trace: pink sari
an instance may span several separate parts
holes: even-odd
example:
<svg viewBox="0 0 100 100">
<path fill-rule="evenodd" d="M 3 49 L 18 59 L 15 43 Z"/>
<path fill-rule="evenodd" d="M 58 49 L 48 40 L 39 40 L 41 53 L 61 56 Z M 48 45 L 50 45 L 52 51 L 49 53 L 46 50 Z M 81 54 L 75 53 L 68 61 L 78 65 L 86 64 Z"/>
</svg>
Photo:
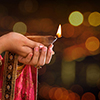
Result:
<svg viewBox="0 0 100 100">
<path fill-rule="evenodd" d="M 36 72 L 36 68 L 33 67 L 29 65 L 26 65 L 23 69 L 21 73 L 17 79 L 16 78 L 15 92 L 15 96 L 14 100 L 35 100 L 36 96 L 36 90 L 37 85 L 36 81 L 37 83 L 36 78 L 36 74 L 37 76 Z M 2 92 L 3 78 L 3 73 L 4 61 L 1 56 L 0 54 L 0 59 L 1 59 L 3 63 L 1 67 L 0 65 L 0 100 L 1 100 L 2 96 Z"/>
</svg>

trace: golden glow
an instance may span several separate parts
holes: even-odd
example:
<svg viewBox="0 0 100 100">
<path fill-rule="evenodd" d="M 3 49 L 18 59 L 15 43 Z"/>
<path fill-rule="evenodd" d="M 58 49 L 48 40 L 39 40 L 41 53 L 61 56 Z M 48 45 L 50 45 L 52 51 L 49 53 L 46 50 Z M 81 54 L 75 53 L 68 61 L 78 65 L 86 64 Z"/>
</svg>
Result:
<svg viewBox="0 0 100 100">
<path fill-rule="evenodd" d="M 22 22 L 19 22 L 15 23 L 13 27 L 13 31 L 16 32 L 23 34 L 25 34 L 27 31 L 27 26 Z"/>
<path fill-rule="evenodd" d="M 69 47 L 65 48 L 63 52 L 63 56 L 65 60 L 69 62 L 70 61 L 77 60 L 77 59 L 85 57 L 87 55 L 86 52 L 87 49 L 85 47 L 83 43 L 82 44 L 76 45 Z"/>
<path fill-rule="evenodd" d="M 95 26 L 95 27 L 100 25 L 100 13 L 98 12 L 93 12 L 89 15 L 88 20 L 90 25 Z"/>
<path fill-rule="evenodd" d="M 75 78 L 75 65 L 76 65 L 75 61 L 67 62 L 63 60 L 62 63 L 62 70 L 61 74 L 62 82 L 67 86 L 65 87 L 70 87 L 70 84 L 71 86 L 74 82 Z"/>
<path fill-rule="evenodd" d="M 62 28 L 63 37 L 68 38 L 73 36 L 74 34 L 74 30 L 75 32 L 74 26 L 70 25 L 72 24 L 67 23 L 63 25 Z"/>
<path fill-rule="evenodd" d="M 74 60 L 85 56 L 85 50 L 81 47 L 75 47 L 77 48 L 73 48 L 72 52 L 71 56 L 72 54 L 72 59 Z"/>
<path fill-rule="evenodd" d="M 58 37 L 59 39 L 61 36 L 61 25 L 60 23 L 57 31 L 57 34 L 56 34 Z"/>
<path fill-rule="evenodd" d="M 87 67 L 86 74 L 86 78 L 87 84 L 90 86 L 94 86 L 92 87 L 96 86 L 98 81 L 100 77 L 100 70 L 99 65 L 95 64 L 91 64 Z"/>
<path fill-rule="evenodd" d="M 53 21 L 49 18 L 44 18 L 39 21 L 41 23 L 39 25 L 42 32 L 49 32 L 53 30 L 54 26 Z M 39 27 L 38 26 L 38 28 L 39 28 Z"/>
<path fill-rule="evenodd" d="M 90 37 L 86 40 L 85 44 L 86 48 L 90 51 L 95 51 L 99 48 L 100 42 L 99 44 L 99 39 L 93 36 L 91 37 Z"/>
<path fill-rule="evenodd" d="M 38 4 L 37 0 L 31 0 L 33 1 L 29 0 L 24 0 L 26 1 L 22 0 L 19 4 L 19 8 L 21 12 L 26 13 L 31 13 L 36 12 L 38 8 Z"/>
<path fill-rule="evenodd" d="M 54 96 L 56 100 L 58 100 L 62 99 L 63 95 L 63 92 L 61 88 L 57 88 L 55 91 Z"/>
<path fill-rule="evenodd" d="M 53 97 L 54 99 L 54 92 L 56 91 L 57 87 L 54 87 L 50 89 L 49 94 L 49 98 L 52 100 Z"/>
<path fill-rule="evenodd" d="M 74 92 L 80 94 L 78 95 L 82 95 L 84 91 L 82 87 L 83 86 L 81 86 L 77 84 L 71 86 L 71 90 L 74 91 Z"/>
<path fill-rule="evenodd" d="M 90 92 L 85 92 L 87 93 L 84 93 L 81 99 L 82 100 L 96 100 L 95 95 L 94 94 Z"/>
<path fill-rule="evenodd" d="M 69 16 L 69 20 L 70 24 L 72 24 L 74 26 L 78 26 L 82 24 L 84 18 L 83 17 L 82 13 L 79 12 L 79 11 L 76 11 L 72 12 Z"/>
</svg>

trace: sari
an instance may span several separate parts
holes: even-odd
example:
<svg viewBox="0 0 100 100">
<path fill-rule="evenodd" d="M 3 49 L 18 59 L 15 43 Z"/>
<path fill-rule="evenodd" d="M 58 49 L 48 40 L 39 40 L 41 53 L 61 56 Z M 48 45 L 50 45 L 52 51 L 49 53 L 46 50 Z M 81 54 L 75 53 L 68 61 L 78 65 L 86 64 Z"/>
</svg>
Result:
<svg viewBox="0 0 100 100">
<path fill-rule="evenodd" d="M 17 77 L 16 81 L 15 88 L 14 100 L 35 100 L 36 98 L 36 93 L 37 81 L 36 76 L 37 78 L 36 74 L 37 76 L 36 70 L 38 70 L 34 67 L 29 65 L 26 65 L 22 66 L 18 66 L 19 69 L 17 71 Z M 0 100 L 2 100 L 2 92 L 3 80 L 3 76 L 4 62 L 4 57 L 3 59 L 1 55 L 0 54 L 0 59 L 2 62 L 2 64 L 0 66 Z"/>
</svg>

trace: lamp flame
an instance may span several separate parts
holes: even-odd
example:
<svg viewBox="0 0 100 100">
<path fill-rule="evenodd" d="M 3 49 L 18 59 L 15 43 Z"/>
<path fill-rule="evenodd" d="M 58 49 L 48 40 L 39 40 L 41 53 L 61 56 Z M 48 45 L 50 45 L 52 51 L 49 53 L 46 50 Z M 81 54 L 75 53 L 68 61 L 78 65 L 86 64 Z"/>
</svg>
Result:
<svg viewBox="0 0 100 100">
<path fill-rule="evenodd" d="M 60 23 L 57 31 L 57 34 L 56 34 L 59 39 L 61 36 L 61 25 Z"/>
</svg>

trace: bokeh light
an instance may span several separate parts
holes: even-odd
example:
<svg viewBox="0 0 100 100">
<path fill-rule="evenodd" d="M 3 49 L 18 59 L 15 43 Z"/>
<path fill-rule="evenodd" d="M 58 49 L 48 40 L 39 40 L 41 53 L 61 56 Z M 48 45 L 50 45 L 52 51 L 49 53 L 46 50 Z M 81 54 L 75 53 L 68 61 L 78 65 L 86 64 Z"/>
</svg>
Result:
<svg viewBox="0 0 100 100">
<path fill-rule="evenodd" d="M 18 23 L 15 23 L 13 27 L 13 31 L 16 32 L 23 34 L 25 34 L 27 31 L 27 27 L 25 23 L 21 22 L 16 22 Z"/>
<path fill-rule="evenodd" d="M 95 26 L 95 27 L 100 25 L 100 13 L 98 12 L 93 12 L 89 15 L 88 20 L 90 25 Z"/>
<path fill-rule="evenodd" d="M 74 92 L 81 96 L 82 96 L 83 92 L 84 92 L 82 86 L 81 86 L 77 84 L 76 85 L 72 85 L 70 89 Z"/>
<path fill-rule="evenodd" d="M 39 92 L 39 96 L 41 96 L 41 98 L 45 98 L 47 100 L 49 99 L 49 92 L 52 87 L 46 84 L 44 84 L 41 88 L 40 86 Z"/>
<path fill-rule="evenodd" d="M 71 53 L 72 56 L 73 61 L 74 60 L 78 58 L 85 57 L 85 50 L 81 47 L 77 47 L 72 50 L 72 55 Z"/>
<path fill-rule="evenodd" d="M 11 26 L 13 27 L 11 24 L 13 23 L 14 25 L 13 21 L 14 22 L 13 18 L 10 16 L 5 16 L 1 18 L 0 21 L 0 26 L 4 29 L 12 29 Z"/>
<path fill-rule="evenodd" d="M 32 20 L 34 19 L 29 20 L 27 24 L 28 30 L 28 32 L 33 33 L 35 32 L 39 34 L 40 31 L 42 33 L 40 34 L 45 33 L 52 32 L 54 28 L 54 24 L 52 20 L 48 18 L 44 18 L 40 19 L 36 19 Z M 55 34 L 55 33 L 54 32 L 54 34 Z"/>
<path fill-rule="evenodd" d="M 55 91 L 54 96 L 56 100 L 60 100 L 63 96 L 63 92 L 61 88 L 57 88 Z"/>
<path fill-rule="evenodd" d="M 99 54 L 100 52 L 100 48 L 94 51 L 89 51 L 89 54 L 94 56 L 95 55 Z"/>
<path fill-rule="evenodd" d="M 68 100 L 80 100 L 80 97 L 77 93 L 71 92 L 69 94 Z"/>
<path fill-rule="evenodd" d="M 90 37 L 93 36 L 94 33 L 92 29 L 90 28 L 86 28 L 77 39 L 77 43 L 80 43 L 78 44 L 83 43 Z"/>
<path fill-rule="evenodd" d="M 64 87 L 63 89 L 62 87 L 63 95 L 61 99 L 62 100 L 67 100 L 69 95 L 68 89 L 67 91 Z"/>
<path fill-rule="evenodd" d="M 54 26 L 54 24 L 52 20 L 48 18 L 44 18 L 40 20 L 40 28 L 42 32 L 49 32 L 53 30 Z"/>
<path fill-rule="evenodd" d="M 96 86 L 98 81 L 100 77 L 100 70 L 99 65 L 95 64 L 92 64 L 88 65 L 86 72 L 86 80 L 88 85 L 93 87 Z"/>
<path fill-rule="evenodd" d="M 79 37 L 80 37 L 80 36 L 84 31 L 86 29 L 84 25 L 83 24 L 77 27 L 74 27 L 74 35 L 73 33 L 72 38 L 76 38 L 75 39 Z"/>
<path fill-rule="evenodd" d="M 61 76 L 62 80 L 66 87 L 70 87 L 70 85 L 72 85 L 74 83 L 75 79 L 75 63 L 76 65 L 75 61 L 69 62 L 67 62 L 63 60 L 62 63 L 62 67 Z"/>
<path fill-rule="evenodd" d="M 69 95 L 68 99 L 73 100 L 75 100 L 75 93 L 74 92 L 70 92 Z"/>
<path fill-rule="evenodd" d="M 99 39 L 93 36 L 92 36 L 88 38 L 85 43 L 86 48 L 90 51 L 96 51 L 99 47 L 100 46 Z"/>
<path fill-rule="evenodd" d="M 81 100 L 96 100 L 95 95 L 94 94 L 90 92 L 85 92 L 87 93 L 84 93 Z"/>
<path fill-rule="evenodd" d="M 74 26 L 78 26 L 82 24 L 84 19 L 82 13 L 78 11 L 76 11 L 72 12 L 69 16 L 69 20 L 70 24 L 72 24 Z"/>
<path fill-rule="evenodd" d="M 68 38 L 73 36 L 74 32 L 74 26 L 70 25 L 72 24 L 67 23 L 63 25 L 62 28 L 62 33 L 63 37 Z"/>
<path fill-rule="evenodd" d="M 22 1 L 24 0 L 22 0 L 19 4 L 19 8 L 21 12 L 26 13 L 31 13 L 36 12 L 38 8 L 38 4 L 37 0 L 31 0 L 33 1 L 29 0 Z"/>
<path fill-rule="evenodd" d="M 84 42 L 83 44 L 75 45 L 64 49 L 63 53 L 63 57 L 66 61 L 70 61 L 77 60 L 77 59 L 85 57 L 87 54 L 87 50 L 85 48 Z"/>
<path fill-rule="evenodd" d="M 51 100 L 55 99 L 54 94 L 57 88 L 58 87 L 54 87 L 50 89 L 49 93 L 49 97 Z"/>
<path fill-rule="evenodd" d="M 40 24 L 40 19 L 30 19 L 27 23 L 27 27 L 28 31 L 30 34 L 33 33 L 39 33 L 41 31 Z"/>
</svg>

